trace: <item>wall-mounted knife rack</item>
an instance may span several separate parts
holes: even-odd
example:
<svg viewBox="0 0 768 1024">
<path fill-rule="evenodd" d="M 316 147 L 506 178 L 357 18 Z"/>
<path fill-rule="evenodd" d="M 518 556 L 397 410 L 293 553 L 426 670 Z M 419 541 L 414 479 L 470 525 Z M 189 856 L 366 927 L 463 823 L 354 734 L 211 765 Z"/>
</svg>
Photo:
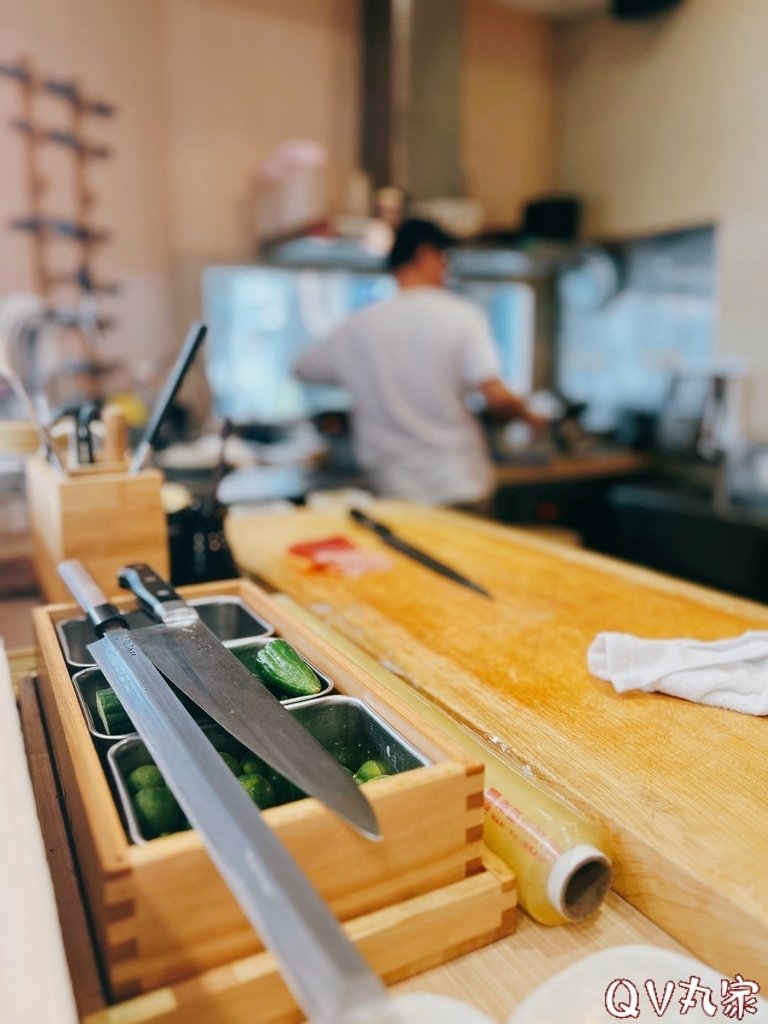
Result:
<svg viewBox="0 0 768 1024">
<path fill-rule="evenodd" d="M 110 147 L 90 138 L 85 124 L 89 118 L 109 119 L 116 113 L 113 104 L 91 97 L 76 80 L 62 80 L 38 72 L 29 57 L 24 56 L 9 64 L 0 62 L 0 75 L 14 80 L 19 90 L 19 115 L 10 121 L 10 127 L 22 136 L 27 194 L 27 208 L 24 215 L 11 221 L 10 228 L 27 233 L 31 242 L 33 286 L 42 297 L 49 298 L 61 286 L 67 287 L 80 297 L 113 294 L 119 290 L 118 283 L 98 280 L 94 275 L 93 262 L 97 250 L 111 238 L 111 232 L 95 224 L 91 218 L 97 195 L 89 181 L 89 169 L 94 161 L 101 161 L 114 155 Z M 71 216 L 55 215 L 46 210 L 45 196 L 51 184 L 44 171 L 43 149 L 49 146 L 61 147 L 70 154 L 73 162 L 73 207 Z M 49 243 L 60 238 L 70 240 L 77 247 L 72 267 L 64 271 L 55 270 L 51 265 Z M 66 116 L 63 124 L 46 124 L 39 118 L 38 99 L 44 96 L 56 98 L 64 104 Z M 97 325 L 102 328 L 109 325 L 105 320 Z"/>
</svg>

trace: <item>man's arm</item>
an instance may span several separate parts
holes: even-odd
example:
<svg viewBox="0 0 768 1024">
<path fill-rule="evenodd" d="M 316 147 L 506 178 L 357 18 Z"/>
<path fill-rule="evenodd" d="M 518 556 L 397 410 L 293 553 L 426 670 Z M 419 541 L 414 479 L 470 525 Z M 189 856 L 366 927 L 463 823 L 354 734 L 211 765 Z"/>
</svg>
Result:
<svg viewBox="0 0 768 1024">
<path fill-rule="evenodd" d="M 478 388 L 484 399 L 486 410 L 492 417 L 504 421 L 516 419 L 521 419 L 527 423 L 535 430 L 540 430 L 546 427 L 549 421 L 528 409 L 523 400 L 508 389 L 500 378 L 492 378 L 482 382 Z"/>
<path fill-rule="evenodd" d="M 482 311 L 466 303 L 464 307 L 462 371 L 467 388 L 483 395 L 485 410 L 490 417 L 504 422 L 520 418 L 537 431 L 547 426 L 547 420 L 529 410 L 522 399 L 509 390 L 500 377 L 499 357 L 492 337 L 487 319 Z"/>
<path fill-rule="evenodd" d="M 299 356 L 292 366 L 292 373 L 299 379 L 308 383 L 330 385 L 334 385 L 339 383 L 334 355 L 334 344 L 335 334 L 307 349 Z"/>
</svg>

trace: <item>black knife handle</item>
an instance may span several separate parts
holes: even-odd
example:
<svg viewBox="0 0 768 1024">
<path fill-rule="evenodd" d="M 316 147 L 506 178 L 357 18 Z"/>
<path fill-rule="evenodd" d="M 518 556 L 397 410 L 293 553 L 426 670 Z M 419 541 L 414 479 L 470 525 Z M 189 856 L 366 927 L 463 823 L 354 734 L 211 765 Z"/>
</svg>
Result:
<svg viewBox="0 0 768 1024">
<path fill-rule="evenodd" d="M 161 622 L 165 620 L 167 610 L 166 606 L 172 603 L 184 605 L 183 599 L 176 593 L 171 584 L 166 581 L 148 565 L 144 563 L 134 563 L 119 569 L 118 574 L 118 580 L 121 587 L 131 591 L 137 598 L 142 606 L 152 617 Z"/>
<path fill-rule="evenodd" d="M 353 520 L 361 526 L 366 527 L 382 537 L 387 537 L 392 535 L 391 529 L 384 524 L 372 518 L 360 510 L 355 508 L 350 508 L 349 513 Z"/>
<path fill-rule="evenodd" d="M 99 410 L 95 403 L 89 403 L 79 407 L 77 411 L 76 428 L 77 451 L 79 464 L 88 464 L 93 463 L 93 445 L 91 431 L 91 422 L 98 418 Z"/>
<path fill-rule="evenodd" d="M 98 636 L 102 637 L 109 628 L 128 629 L 128 623 L 117 608 L 108 602 L 106 597 L 96 582 L 79 560 L 71 559 L 58 564 L 58 574 L 82 610 L 86 613 Z"/>
</svg>

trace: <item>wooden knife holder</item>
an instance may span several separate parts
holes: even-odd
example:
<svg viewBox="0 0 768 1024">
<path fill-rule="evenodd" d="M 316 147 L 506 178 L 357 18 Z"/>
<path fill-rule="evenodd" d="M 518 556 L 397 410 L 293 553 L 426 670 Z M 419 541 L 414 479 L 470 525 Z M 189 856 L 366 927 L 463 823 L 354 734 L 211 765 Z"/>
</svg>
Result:
<svg viewBox="0 0 768 1024">
<path fill-rule="evenodd" d="M 308 798 L 266 810 L 263 815 L 338 916 L 373 968 L 391 983 L 511 933 L 516 925 L 516 888 L 513 874 L 482 847 L 483 767 L 255 585 L 241 580 L 181 588 L 184 597 L 236 595 L 334 682 L 338 691 L 360 699 L 433 763 L 378 782 L 367 792 L 379 819 L 384 839 L 374 844 L 357 834 L 317 801 Z M 256 1024 L 282 1024 L 303 1019 L 280 978 L 274 960 L 263 948 L 194 832 L 182 832 L 135 846 L 129 842 L 99 754 L 87 729 L 56 635 L 55 622 L 79 614 L 71 606 L 57 605 L 34 610 L 39 653 L 40 694 L 99 956 L 113 1006 L 86 1018 L 86 1024 L 191 1024 L 203 1021 L 248 1019 Z M 131 598 L 119 597 L 114 603 L 130 607 Z"/>
<path fill-rule="evenodd" d="M 128 473 L 125 465 L 101 463 L 79 467 L 66 476 L 40 457 L 29 457 L 26 462 L 27 496 L 33 541 L 33 556 L 39 583 L 46 601 L 70 601 L 71 597 L 58 576 L 57 565 L 65 559 L 78 559 L 104 590 L 111 591 L 115 588 L 117 570 L 129 561 L 146 561 L 166 577 L 170 573 L 166 517 L 161 497 L 162 473 L 151 468 L 134 475 Z"/>
</svg>

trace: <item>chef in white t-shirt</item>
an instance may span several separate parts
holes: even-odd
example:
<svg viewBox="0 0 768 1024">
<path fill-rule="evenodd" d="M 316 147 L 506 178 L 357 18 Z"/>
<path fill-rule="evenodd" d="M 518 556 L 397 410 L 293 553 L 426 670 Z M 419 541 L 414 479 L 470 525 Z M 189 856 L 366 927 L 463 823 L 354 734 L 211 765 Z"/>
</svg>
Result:
<svg viewBox="0 0 768 1024">
<path fill-rule="evenodd" d="M 447 266 L 445 251 L 453 242 L 452 238 L 430 221 L 406 220 L 397 231 L 387 263 L 398 283 L 398 293 L 355 314 L 321 342 L 306 351 L 293 366 L 295 375 L 306 382 L 341 386 L 351 394 L 353 443 L 356 457 L 377 494 L 435 505 L 482 506 L 494 492 L 494 473 L 482 427 L 465 402 L 470 393 L 479 392 L 490 415 L 503 420 L 521 418 L 537 429 L 545 424 L 501 381 L 499 361 L 485 316 L 477 305 L 444 289 L 443 283 Z"/>
</svg>

